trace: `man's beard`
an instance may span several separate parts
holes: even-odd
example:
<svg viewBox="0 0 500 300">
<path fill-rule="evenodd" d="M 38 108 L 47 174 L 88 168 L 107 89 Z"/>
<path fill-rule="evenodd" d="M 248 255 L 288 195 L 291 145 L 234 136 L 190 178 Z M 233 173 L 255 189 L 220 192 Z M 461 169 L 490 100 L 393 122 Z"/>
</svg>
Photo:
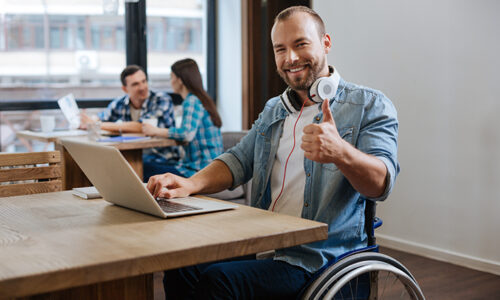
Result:
<svg viewBox="0 0 500 300">
<path fill-rule="evenodd" d="M 307 66 L 309 70 L 309 74 L 305 77 L 299 77 L 294 80 L 288 79 L 287 72 L 280 70 L 282 69 L 277 69 L 280 76 L 285 82 L 289 87 L 296 91 L 304 90 L 308 90 L 313 83 L 319 78 L 323 66 L 325 62 L 323 61 L 314 63 L 309 61 L 310 62 L 296 64 L 287 66 L 286 65 L 285 69 L 289 69 L 303 65 L 303 66 Z"/>
</svg>

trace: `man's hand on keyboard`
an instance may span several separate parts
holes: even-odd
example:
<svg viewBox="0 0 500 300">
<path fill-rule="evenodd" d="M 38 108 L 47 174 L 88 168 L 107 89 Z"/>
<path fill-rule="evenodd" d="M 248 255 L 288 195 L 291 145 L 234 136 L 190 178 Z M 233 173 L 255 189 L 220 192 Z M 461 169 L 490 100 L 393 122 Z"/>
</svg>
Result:
<svg viewBox="0 0 500 300">
<path fill-rule="evenodd" d="M 190 182 L 190 180 L 170 173 L 164 173 L 166 174 L 157 175 L 150 177 L 147 186 L 148 189 L 153 196 L 153 197 L 168 198 L 185 197 L 191 195 L 193 186 Z"/>
</svg>

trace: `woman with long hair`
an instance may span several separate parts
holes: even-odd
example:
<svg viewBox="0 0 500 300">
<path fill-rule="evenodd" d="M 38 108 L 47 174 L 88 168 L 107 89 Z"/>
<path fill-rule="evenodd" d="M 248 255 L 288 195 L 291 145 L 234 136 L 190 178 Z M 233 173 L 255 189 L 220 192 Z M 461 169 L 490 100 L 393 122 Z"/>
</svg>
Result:
<svg viewBox="0 0 500 300">
<path fill-rule="evenodd" d="M 163 137 L 173 139 L 181 143 L 185 151 L 184 157 L 179 161 L 172 162 L 172 161 L 162 164 L 154 164 L 148 167 L 145 164 L 144 175 L 144 179 L 146 183 L 150 176 L 158 174 L 171 173 L 185 177 L 189 177 L 207 165 L 216 157 L 223 152 L 223 146 L 222 137 L 220 129 L 222 122 L 213 100 L 203 88 L 201 75 L 197 64 L 193 59 L 187 58 L 175 62 L 171 67 L 171 84 L 173 91 L 181 96 L 183 100 L 182 106 L 183 112 L 182 123 L 180 127 L 160 128 L 147 124 L 143 123 L 142 126 L 143 133 L 149 136 Z"/>
</svg>

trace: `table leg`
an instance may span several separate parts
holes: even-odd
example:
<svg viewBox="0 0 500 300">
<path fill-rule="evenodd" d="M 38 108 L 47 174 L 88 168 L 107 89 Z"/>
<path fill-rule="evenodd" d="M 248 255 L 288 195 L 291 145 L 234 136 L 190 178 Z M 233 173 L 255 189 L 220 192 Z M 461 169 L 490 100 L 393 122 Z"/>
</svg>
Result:
<svg viewBox="0 0 500 300">
<path fill-rule="evenodd" d="M 141 180 L 143 180 L 143 170 L 142 149 L 133 149 L 131 150 L 121 150 L 121 152 L 124 157 L 129 163 Z"/>
<path fill-rule="evenodd" d="M 91 186 L 91 183 L 83 172 L 66 149 L 59 143 L 55 143 L 55 149 L 61 152 L 61 156 L 62 176 L 62 180 L 63 190 L 70 190 L 75 187 L 82 187 Z"/>
<path fill-rule="evenodd" d="M 76 187 L 81 187 L 92 186 L 92 184 L 77 164 L 69 153 L 60 143 L 56 143 L 55 146 L 56 150 L 60 151 L 61 155 L 62 174 L 63 190 L 70 190 Z M 143 172 L 142 149 L 132 149 L 130 150 L 121 150 L 122 154 L 132 167 L 142 181 L 143 176 Z"/>
</svg>

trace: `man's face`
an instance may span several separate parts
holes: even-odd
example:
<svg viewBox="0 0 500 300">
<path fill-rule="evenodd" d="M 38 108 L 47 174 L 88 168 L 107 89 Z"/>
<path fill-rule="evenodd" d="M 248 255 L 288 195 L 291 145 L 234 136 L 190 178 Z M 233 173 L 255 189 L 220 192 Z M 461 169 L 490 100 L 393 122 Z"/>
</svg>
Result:
<svg viewBox="0 0 500 300">
<path fill-rule="evenodd" d="M 320 37 L 314 20 L 308 13 L 298 12 L 289 17 L 288 19 L 280 21 L 274 25 L 271 35 L 277 69 L 278 73 L 289 86 L 296 91 L 307 90 L 317 78 L 324 76 L 328 76 L 328 66 L 326 62 L 326 55 L 329 51 L 331 47 L 331 42 L 330 37 L 326 34 L 322 37 Z"/>
<path fill-rule="evenodd" d="M 149 95 L 148 83 L 145 74 L 141 69 L 133 74 L 125 77 L 126 85 L 122 86 L 122 90 L 129 95 L 129 97 L 132 103 L 133 107 L 140 108 L 145 100 Z"/>
</svg>

